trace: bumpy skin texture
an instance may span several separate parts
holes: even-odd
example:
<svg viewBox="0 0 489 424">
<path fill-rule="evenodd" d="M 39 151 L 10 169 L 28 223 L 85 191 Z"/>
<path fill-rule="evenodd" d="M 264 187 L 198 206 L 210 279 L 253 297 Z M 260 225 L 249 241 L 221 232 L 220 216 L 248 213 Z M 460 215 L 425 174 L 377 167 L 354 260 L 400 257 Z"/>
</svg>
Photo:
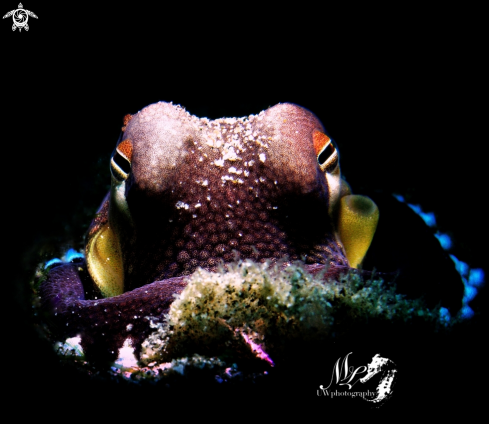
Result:
<svg viewBox="0 0 489 424">
<path fill-rule="evenodd" d="M 329 263 L 348 265 L 341 244 L 332 236 L 333 228 L 328 216 L 328 188 L 324 174 L 319 168 L 312 144 L 312 134 L 315 129 L 325 132 L 323 126 L 312 113 L 295 105 L 280 104 L 247 121 L 234 119 L 210 121 L 199 119 L 188 114 L 181 108 L 165 103 L 159 103 L 145 108 L 130 121 L 122 138 L 133 141 L 133 167 L 125 187 L 127 200 L 136 231 L 121 232 L 126 291 L 159 279 L 191 274 L 198 266 L 213 270 L 220 259 L 228 262 L 234 259 L 233 249 L 241 256 L 260 260 L 288 255 L 292 260 L 307 256 L 306 263 Z"/>
<path fill-rule="evenodd" d="M 60 265 L 51 270 L 40 291 L 44 308 L 56 314 L 52 316 L 54 327 L 62 337 L 81 335 L 83 347 L 87 355 L 110 360 L 116 358 L 118 349 L 126 337 L 132 337 L 138 352 L 140 342 L 150 330 L 146 316 L 162 317 L 173 300 L 172 295 L 181 291 L 185 285 L 184 276 L 190 275 L 198 266 L 214 271 L 220 261 L 229 262 L 237 257 L 253 259 L 257 261 L 274 260 L 287 256 L 291 260 L 302 259 L 314 269 L 328 264 L 337 270 L 346 269 L 349 265 L 342 246 L 338 240 L 329 214 L 330 192 L 324 172 L 320 169 L 312 138 L 314 130 L 324 132 L 324 128 L 314 114 L 294 104 L 280 104 L 249 118 L 228 118 L 211 121 L 192 116 L 179 106 L 161 102 L 149 106 L 124 122 L 124 132 L 119 141 L 130 140 L 132 151 L 122 144 L 122 155 L 130 156 L 131 170 L 122 185 L 113 178 L 112 196 L 107 196 L 89 230 L 89 239 L 106 225 L 116 228 L 121 248 L 125 294 L 101 300 L 84 300 L 93 288 L 84 263 Z M 123 197 L 122 209 L 116 206 L 114 187 L 119 187 L 119 200 Z"/>
<path fill-rule="evenodd" d="M 81 344 L 87 357 L 95 361 L 106 361 L 115 360 L 120 349 L 127 338 L 131 339 L 136 352 L 139 356 L 141 342 L 146 338 L 150 330 L 147 316 L 158 318 L 165 314 L 174 299 L 174 294 L 178 294 L 185 288 L 186 284 L 183 277 L 172 278 L 165 281 L 157 281 L 147 287 L 142 287 L 115 297 L 91 300 L 86 300 L 86 295 L 92 291 L 86 270 L 85 261 L 80 261 L 76 263 L 66 263 L 55 266 L 50 272 L 46 281 L 42 284 L 40 292 L 44 308 L 51 312 L 49 321 L 58 337 L 73 337 L 81 334 Z"/>
<path fill-rule="evenodd" d="M 318 165 L 318 152 L 314 150 L 313 131 L 324 132 L 324 128 L 314 114 L 296 105 L 280 104 L 249 118 L 209 120 L 191 116 L 183 108 L 167 103 L 158 103 L 147 107 L 132 117 L 125 117 L 119 150 L 126 159 L 117 159 L 126 172 L 126 176 L 116 178 L 117 172 L 112 168 L 112 190 L 104 201 L 89 230 L 87 246 L 104 229 L 110 228 L 120 248 L 120 260 L 115 268 L 122 275 L 124 293 L 103 300 L 87 270 L 86 261 L 53 266 L 39 290 L 43 307 L 48 313 L 52 329 L 58 339 L 80 335 L 83 349 L 92 360 L 108 361 L 116 359 L 125 339 L 131 338 L 138 355 L 141 343 L 151 331 L 148 315 L 161 320 L 175 297 L 186 285 L 186 279 L 198 266 L 214 271 L 220 261 L 229 262 L 237 258 L 251 258 L 257 261 L 274 260 L 287 256 L 290 260 L 305 259 L 307 269 L 313 273 L 329 265 L 329 278 L 350 268 L 334 224 L 334 203 L 339 200 L 334 196 L 329 177 Z M 366 268 L 390 271 L 415 269 L 413 280 L 419 281 L 418 287 L 406 282 L 406 291 L 418 296 L 426 294 L 433 307 L 440 299 L 455 310 L 460 308 L 463 285 L 451 262 L 438 244 L 433 249 L 440 257 L 421 250 L 424 235 L 409 231 L 398 238 L 400 221 L 405 228 L 407 221 L 395 208 L 380 223 L 391 214 L 393 222 L 379 233 L 367 255 Z M 439 285 L 436 273 L 420 272 L 420 251 L 422 260 L 434 272 L 440 267 L 448 271 Z M 394 243 L 404 246 L 409 237 L 413 238 L 413 246 L 399 250 Z M 378 266 L 386 255 L 386 248 L 392 267 Z M 436 242 L 431 233 L 425 239 Z M 388 210 L 389 201 L 380 210 Z"/>
</svg>

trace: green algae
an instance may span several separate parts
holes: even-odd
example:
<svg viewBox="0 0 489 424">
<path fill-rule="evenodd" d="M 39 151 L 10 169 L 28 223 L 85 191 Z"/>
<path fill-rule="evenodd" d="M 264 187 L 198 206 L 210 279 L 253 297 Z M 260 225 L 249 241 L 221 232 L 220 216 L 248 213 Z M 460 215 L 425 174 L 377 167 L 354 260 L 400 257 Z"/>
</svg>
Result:
<svg viewBox="0 0 489 424">
<path fill-rule="evenodd" d="M 446 332 L 460 321 L 456 316 L 448 322 L 441 318 L 439 308 L 428 309 L 422 299 L 409 299 L 396 292 L 395 285 L 376 277 L 366 278 L 352 270 L 335 279 L 327 279 L 324 272 L 311 275 L 300 261 L 284 267 L 285 263 L 258 263 L 248 260 L 223 265 L 216 273 L 199 269 L 190 277 L 186 288 L 177 296 L 163 322 L 153 319 L 151 325 L 154 331 L 143 343 L 139 363 L 127 366 L 114 363 L 109 369 L 101 370 L 93 367 L 75 345 L 55 343 L 55 349 L 65 366 L 70 364 L 93 377 L 104 376 L 134 382 L 161 382 L 173 386 L 194 378 L 215 382 L 261 381 L 275 365 L 295 366 L 296 361 L 306 364 L 322 361 L 323 352 L 339 346 L 359 346 L 357 340 L 360 335 L 371 345 L 377 347 L 382 340 L 375 333 L 382 334 L 383 339 L 395 337 L 406 345 L 417 339 L 421 331 L 423 337 Z M 34 295 L 38 307 L 39 297 Z"/>
<path fill-rule="evenodd" d="M 224 359 L 265 360 L 273 366 L 275 361 L 280 361 L 293 351 L 292 346 L 308 346 L 335 340 L 368 323 L 378 323 L 401 329 L 413 322 L 431 331 L 437 331 L 447 326 L 440 318 L 439 308 L 429 310 L 421 299 L 411 300 L 396 292 L 394 285 L 387 284 L 381 279 L 366 279 L 357 273 L 347 272 L 337 280 L 325 280 L 324 273 L 313 275 L 307 272 L 301 263 L 295 263 L 284 268 L 281 263 L 254 263 L 251 259 L 230 264 L 214 273 L 199 268 L 190 278 L 188 285 L 172 304 L 165 322 L 151 323 L 155 330 L 142 344 L 141 363 L 166 362 L 178 357 L 184 357 L 195 354 L 216 355 Z"/>
</svg>

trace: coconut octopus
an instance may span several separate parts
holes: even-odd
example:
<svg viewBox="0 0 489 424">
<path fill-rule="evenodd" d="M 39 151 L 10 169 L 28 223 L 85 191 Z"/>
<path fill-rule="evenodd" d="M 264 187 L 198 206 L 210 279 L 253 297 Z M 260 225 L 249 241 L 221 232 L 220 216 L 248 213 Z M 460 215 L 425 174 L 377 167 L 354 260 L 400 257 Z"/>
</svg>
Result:
<svg viewBox="0 0 489 424">
<path fill-rule="evenodd" d="M 247 258 L 257 261 L 302 260 L 311 272 L 326 268 L 329 276 L 351 269 L 377 265 L 366 257 L 379 221 L 379 233 L 384 216 L 379 220 L 379 208 L 371 198 L 353 194 L 340 172 L 338 148 L 317 117 L 310 111 L 294 104 L 280 104 L 245 118 L 225 118 L 214 120 L 192 116 L 181 107 L 164 101 L 144 107 L 138 114 L 125 116 L 122 132 L 110 161 L 111 187 L 89 228 L 84 259 L 52 265 L 40 289 L 42 307 L 50 314 L 50 325 L 60 337 L 81 336 L 81 344 L 88 357 L 113 360 L 126 339 L 131 338 L 137 355 L 140 351 L 140 344 L 151 331 L 147 317 L 163 317 L 174 299 L 186 286 L 186 279 L 199 267 L 215 271 L 219 264 Z M 436 288 L 434 298 L 453 308 L 459 307 L 463 284 L 455 282 L 450 292 Z M 403 266 L 396 263 L 387 272 Z"/>
</svg>

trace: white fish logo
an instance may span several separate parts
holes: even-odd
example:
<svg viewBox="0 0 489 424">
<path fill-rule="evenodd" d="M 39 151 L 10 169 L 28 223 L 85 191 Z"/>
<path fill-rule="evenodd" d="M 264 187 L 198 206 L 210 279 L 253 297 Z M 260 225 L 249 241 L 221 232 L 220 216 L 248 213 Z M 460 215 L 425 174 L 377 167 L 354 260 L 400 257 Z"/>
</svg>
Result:
<svg viewBox="0 0 489 424">
<path fill-rule="evenodd" d="M 23 28 L 26 32 L 29 30 L 28 21 L 28 17 L 30 16 L 37 19 L 39 18 L 32 12 L 24 9 L 22 4 L 19 2 L 18 8 L 9 12 L 3 16 L 3 20 L 4 19 L 11 16 L 13 17 L 13 24 L 12 29 L 14 32 L 17 27 L 20 33 Z"/>
</svg>

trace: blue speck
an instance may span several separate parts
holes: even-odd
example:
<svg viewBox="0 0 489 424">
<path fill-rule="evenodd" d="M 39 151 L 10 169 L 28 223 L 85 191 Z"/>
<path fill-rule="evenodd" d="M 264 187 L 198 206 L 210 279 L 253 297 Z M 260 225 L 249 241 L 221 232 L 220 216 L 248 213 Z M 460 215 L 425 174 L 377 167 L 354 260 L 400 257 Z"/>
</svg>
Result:
<svg viewBox="0 0 489 424">
<path fill-rule="evenodd" d="M 441 245 L 444 250 L 448 250 L 451 249 L 452 245 L 452 242 L 450 238 L 447 234 L 440 233 L 436 233 L 435 236 L 439 241 Z"/>
<path fill-rule="evenodd" d="M 477 268 L 475 269 L 471 269 L 469 275 L 468 280 L 468 284 L 474 287 L 481 287 L 484 283 L 485 277 L 484 272 L 481 268 Z"/>
<path fill-rule="evenodd" d="M 83 254 L 78 252 L 71 248 L 65 253 L 65 258 L 66 262 L 70 262 L 74 259 L 79 258 L 84 258 L 84 256 Z"/>
<path fill-rule="evenodd" d="M 422 212 L 418 215 L 420 215 L 427 225 L 431 227 L 435 227 L 436 225 L 436 219 L 434 213 L 432 212 L 426 213 Z"/>
<path fill-rule="evenodd" d="M 450 255 L 451 259 L 454 261 L 456 269 L 462 277 L 467 277 L 469 272 L 469 265 L 459 260 L 454 255 Z"/>
<path fill-rule="evenodd" d="M 432 227 L 436 226 L 436 220 L 435 216 L 433 212 L 430 212 L 426 213 L 422 211 L 420 206 L 416 205 L 408 204 L 409 207 L 420 216 L 429 227 Z"/>
<path fill-rule="evenodd" d="M 407 204 L 414 212 L 420 216 L 429 227 L 435 227 L 436 225 L 436 220 L 435 216 L 433 212 L 424 212 L 422 211 L 420 206 L 407 203 Z M 394 194 L 394 196 L 398 201 L 405 202 L 405 200 L 403 196 Z"/>
<path fill-rule="evenodd" d="M 469 302 L 474 299 L 478 292 L 477 287 L 484 285 L 484 272 L 481 268 L 471 269 L 468 264 L 457 259 L 454 255 L 449 255 L 455 264 L 456 269 L 460 274 L 465 287 L 464 288 L 463 306 L 461 310 L 461 317 L 465 319 L 471 318 L 474 314 L 473 310 L 468 305 Z"/>
<path fill-rule="evenodd" d="M 461 317 L 464 319 L 468 319 L 473 317 L 474 315 L 474 311 L 467 305 L 465 305 L 461 310 Z"/>
<path fill-rule="evenodd" d="M 419 205 L 415 205 L 411 204 L 408 203 L 407 205 L 415 212 L 418 214 L 422 213 L 421 208 Z"/>
<path fill-rule="evenodd" d="M 447 308 L 443 307 L 441 307 L 439 312 L 441 321 L 447 323 L 450 321 L 451 317 L 450 313 Z"/>
<path fill-rule="evenodd" d="M 478 292 L 477 288 L 480 287 L 484 284 L 485 277 L 483 269 L 470 269 L 468 264 L 459 260 L 455 256 L 450 254 L 450 256 L 454 263 L 457 271 L 459 273 L 464 284 L 464 290 L 463 305 L 460 314 L 463 319 L 468 319 L 474 316 L 474 312 L 468 305 L 469 302 L 474 299 Z M 420 206 L 407 203 L 403 196 L 394 194 L 394 197 L 399 201 L 406 203 L 414 212 L 420 216 L 429 227 L 436 227 L 436 219 L 433 212 L 426 213 L 422 211 Z M 439 241 L 443 249 L 447 250 L 451 249 L 453 244 L 452 241 L 448 235 L 437 232 L 435 236 Z M 450 320 L 450 315 L 446 308 L 440 308 L 440 320 L 447 322 Z"/>
<path fill-rule="evenodd" d="M 478 292 L 476 288 L 467 284 L 465 286 L 463 302 L 465 304 L 469 302 L 474 299 Z"/>
<path fill-rule="evenodd" d="M 55 263 L 61 263 L 62 261 L 58 258 L 54 258 L 50 260 L 45 263 L 44 268 L 44 269 L 48 269 L 47 268 Z"/>
</svg>

